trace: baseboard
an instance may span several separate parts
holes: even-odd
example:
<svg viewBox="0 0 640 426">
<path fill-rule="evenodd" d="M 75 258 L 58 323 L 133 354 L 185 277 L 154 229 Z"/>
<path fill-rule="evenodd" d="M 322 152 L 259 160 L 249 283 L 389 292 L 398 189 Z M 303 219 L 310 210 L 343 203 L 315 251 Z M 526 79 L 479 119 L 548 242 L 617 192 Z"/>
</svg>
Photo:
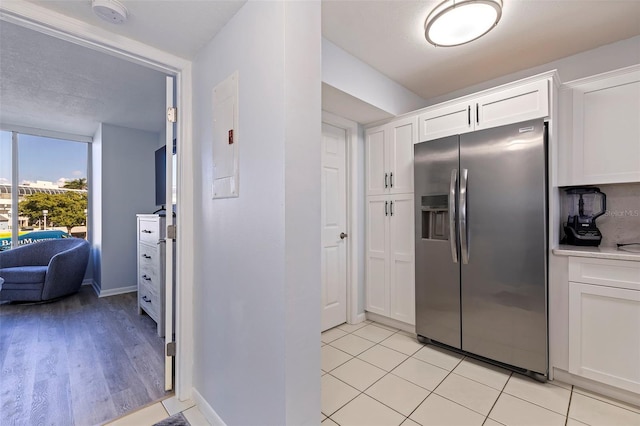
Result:
<svg viewBox="0 0 640 426">
<path fill-rule="evenodd" d="M 581 377 L 557 368 L 553 368 L 554 372 L 554 379 L 569 384 L 615 399 L 640 407 L 640 395 L 626 390 L 621 389 L 602 383 L 589 379 Z"/>
<path fill-rule="evenodd" d="M 82 286 L 91 286 L 96 296 L 100 297 L 100 288 L 97 282 L 93 279 L 86 279 L 82 281 Z"/>
<path fill-rule="evenodd" d="M 220 417 L 197 390 L 198 389 L 192 388 L 192 398 L 196 405 L 200 411 L 211 425 L 216 426 L 227 426 L 224 422 Z"/>
<path fill-rule="evenodd" d="M 355 316 L 354 320 L 351 322 L 349 323 L 354 324 L 358 324 L 365 321 L 366 320 L 366 316 L 364 312 L 363 313 L 357 314 Z"/>
<path fill-rule="evenodd" d="M 115 295 L 129 293 L 138 291 L 137 290 L 137 285 L 132 285 L 134 286 L 123 287 L 112 289 L 104 290 L 100 290 L 99 293 L 99 297 L 106 297 Z"/>
<path fill-rule="evenodd" d="M 414 325 L 409 324 L 390 318 L 377 314 L 369 312 L 366 312 L 366 319 L 383 324 L 384 325 L 395 328 L 414 334 L 416 334 L 415 327 Z"/>
</svg>

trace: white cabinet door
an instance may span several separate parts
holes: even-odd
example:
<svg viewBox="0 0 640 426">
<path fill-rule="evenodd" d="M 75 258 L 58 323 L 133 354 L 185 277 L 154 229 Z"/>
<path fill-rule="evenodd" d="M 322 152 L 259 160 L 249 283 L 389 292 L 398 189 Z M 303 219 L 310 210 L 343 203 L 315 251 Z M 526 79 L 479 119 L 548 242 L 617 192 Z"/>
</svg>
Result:
<svg viewBox="0 0 640 426">
<path fill-rule="evenodd" d="M 636 393 L 640 393 L 640 291 L 580 283 L 569 282 L 569 372 L 581 376 Z"/>
<path fill-rule="evenodd" d="M 400 193 L 408 193 L 413 191 L 413 147 L 417 137 L 417 130 L 416 117 L 409 117 L 381 126 L 366 130 L 366 164 L 365 162 L 367 196 Z"/>
<path fill-rule="evenodd" d="M 389 244 L 388 240 L 389 230 L 389 199 L 385 196 L 376 196 L 367 198 L 366 260 L 366 284 L 365 288 L 366 300 L 366 310 L 381 315 L 387 315 L 388 309 L 388 289 L 387 285 L 389 273 L 388 262 L 389 264 Z"/>
<path fill-rule="evenodd" d="M 574 179 L 575 184 L 597 184 L 631 182 L 640 182 L 640 69 L 632 72 L 627 72 L 573 87 L 573 150 L 572 154 Z"/>
<path fill-rule="evenodd" d="M 508 89 L 502 90 L 479 97 L 475 102 L 475 130 L 495 127 L 548 116 L 549 112 L 549 83 L 548 78 Z"/>
<path fill-rule="evenodd" d="M 475 118 L 475 113 L 472 109 L 470 102 L 467 101 L 442 107 L 435 107 L 429 109 L 418 116 L 419 133 L 418 138 L 418 142 L 420 142 L 437 139 L 443 137 L 469 132 L 475 130 L 473 125 Z"/>
<path fill-rule="evenodd" d="M 403 194 L 392 196 L 376 196 L 367 198 L 367 230 L 366 237 L 367 241 L 366 278 L 366 310 L 381 315 L 410 324 L 415 324 L 414 232 L 414 215 L 413 194 Z"/>
<path fill-rule="evenodd" d="M 390 226 L 389 245 L 389 293 L 390 317 L 397 320 L 414 325 L 415 321 L 415 278 L 414 255 L 415 250 L 414 243 L 414 199 L 412 194 L 393 196 L 390 205 L 389 218 Z"/>
<path fill-rule="evenodd" d="M 388 172 L 386 171 L 385 152 L 387 149 L 385 143 L 385 126 L 367 129 L 366 136 L 365 159 L 367 195 L 381 195 L 387 192 L 388 184 Z"/>
<path fill-rule="evenodd" d="M 417 136 L 416 121 L 415 116 L 392 123 L 388 128 L 388 141 L 387 145 L 388 149 L 389 190 L 390 193 L 394 194 L 413 193 L 413 173 L 414 145 Z"/>
<path fill-rule="evenodd" d="M 549 77 L 539 80 L 511 87 L 493 90 L 476 97 L 467 97 L 464 101 L 430 108 L 419 114 L 418 118 L 419 132 L 418 138 L 420 142 L 482 129 L 490 128 L 548 116 L 550 111 L 549 104 Z"/>
</svg>

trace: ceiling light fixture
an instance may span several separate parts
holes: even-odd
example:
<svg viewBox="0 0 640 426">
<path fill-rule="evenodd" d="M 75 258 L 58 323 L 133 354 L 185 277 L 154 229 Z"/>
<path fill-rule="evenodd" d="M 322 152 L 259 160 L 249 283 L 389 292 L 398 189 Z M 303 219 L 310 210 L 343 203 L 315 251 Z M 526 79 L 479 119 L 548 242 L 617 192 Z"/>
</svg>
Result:
<svg viewBox="0 0 640 426">
<path fill-rule="evenodd" d="M 479 38 L 496 26 L 502 16 L 502 0 L 445 0 L 430 12 L 425 22 L 425 36 L 428 42 L 436 46 L 456 46 L 468 43 Z"/>
<path fill-rule="evenodd" d="M 92 8 L 95 14 L 102 19 L 108 22 L 116 24 L 123 24 L 127 19 L 127 10 L 123 4 L 116 0 L 92 0 Z"/>
</svg>

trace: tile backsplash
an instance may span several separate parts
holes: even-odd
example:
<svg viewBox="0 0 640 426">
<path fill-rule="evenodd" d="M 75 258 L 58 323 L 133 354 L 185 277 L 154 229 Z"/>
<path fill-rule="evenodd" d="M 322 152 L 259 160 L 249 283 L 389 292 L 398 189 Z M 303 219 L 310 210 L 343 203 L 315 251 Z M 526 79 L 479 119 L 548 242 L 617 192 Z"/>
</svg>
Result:
<svg viewBox="0 0 640 426">
<path fill-rule="evenodd" d="M 640 183 L 631 183 L 627 184 L 596 185 L 607 195 L 607 212 L 596 220 L 596 224 L 603 236 L 601 247 L 615 247 L 617 243 L 621 243 L 640 242 Z"/>
</svg>

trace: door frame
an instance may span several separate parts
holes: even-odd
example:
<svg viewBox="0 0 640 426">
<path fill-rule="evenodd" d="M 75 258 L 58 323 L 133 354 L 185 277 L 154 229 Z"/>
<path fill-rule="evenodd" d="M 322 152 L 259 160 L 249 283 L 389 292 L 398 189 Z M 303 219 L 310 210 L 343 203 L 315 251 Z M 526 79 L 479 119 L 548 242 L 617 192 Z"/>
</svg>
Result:
<svg viewBox="0 0 640 426">
<path fill-rule="evenodd" d="M 194 176 L 189 172 L 193 156 L 192 133 L 192 93 L 191 62 L 140 42 L 124 37 L 88 23 L 44 8 L 35 4 L 26 2 L 3 2 L 0 6 L 0 20 L 21 26 L 153 69 L 174 76 L 176 83 L 176 102 L 178 107 L 177 136 L 181 141 L 181 149 L 177 156 L 178 180 L 177 194 L 181 212 L 176 221 L 179 232 L 176 242 L 176 321 L 175 328 L 177 352 L 175 362 L 175 375 L 174 390 L 177 398 L 183 400 L 191 398 L 193 387 L 193 333 L 194 323 L 190 308 L 193 302 L 193 262 L 184 249 L 193 246 L 194 236 L 194 227 L 192 221 L 186 219 L 193 217 L 194 207 L 193 191 L 187 191 L 183 188 L 194 188 Z"/>
<path fill-rule="evenodd" d="M 359 179 L 358 170 L 358 164 L 360 156 L 360 150 L 358 124 L 352 121 L 322 110 L 322 122 L 341 129 L 345 130 L 346 152 L 346 186 L 347 204 L 346 225 L 348 237 L 346 247 L 347 292 L 346 313 L 347 323 L 354 324 L 365 321 L 364 307 L 362 312 L 358 314 L 359 289 L 360 285 L 359 250 L 361 248 L 359 226 L 359 207 L 358 198 L 360 194 L 358 190 Z"/>
</svg>

